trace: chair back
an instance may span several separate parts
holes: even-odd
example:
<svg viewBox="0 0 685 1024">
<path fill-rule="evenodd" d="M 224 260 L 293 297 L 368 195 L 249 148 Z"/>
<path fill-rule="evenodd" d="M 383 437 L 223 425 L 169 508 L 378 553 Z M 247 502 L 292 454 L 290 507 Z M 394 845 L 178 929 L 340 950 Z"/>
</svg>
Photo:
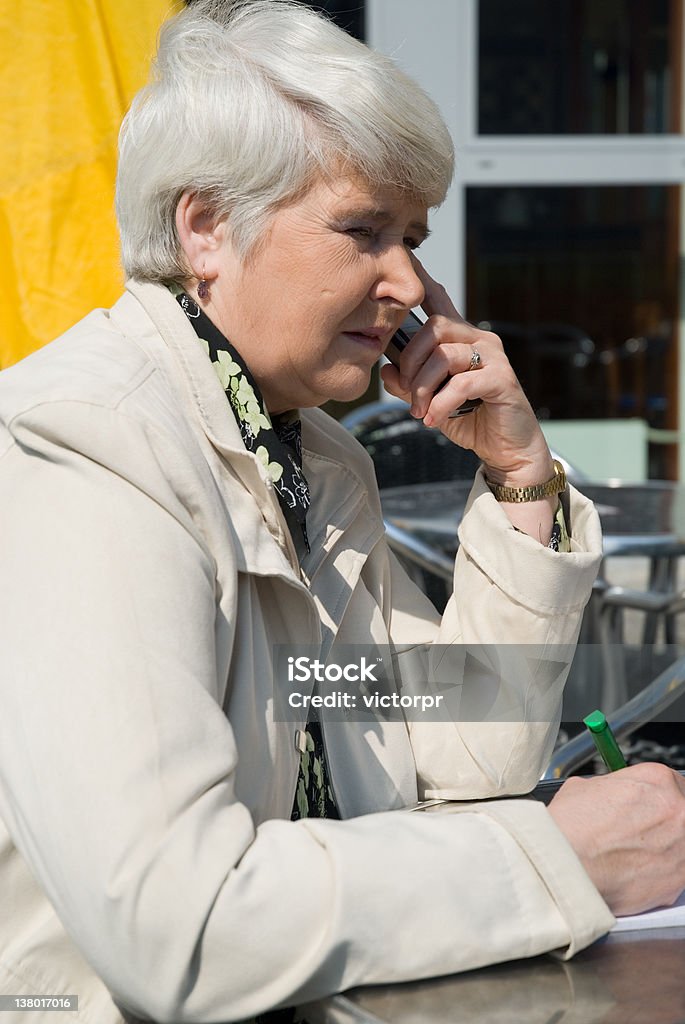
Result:
<svg viewBox="0 0 685 1024">
<path fill-rule="evenodd" d="M 414 484 L 465 479 L 472 480 L 480 464 L 479 458 L 471 451 L 453 444 L 440 431 L 427 429 L 421 421 L 411 417 L 407 404 L 399 400 L 374 402 L 359 408 L 342 418 L 341 422 L 368 451 L 374 462 L 379 489 Z"/>
<path fill-rule="evenodd" d="M 340 421 L 366 449 L 373 458 L 379 490 L 407 485 L 445 481 L 473 480 L 481 461 L 474 452 L 454 444 L 439 431 L 426 428 L 421 421 L 411 416 L 407 404 L 399 399 L 369 403 L 347 414 Z M 561 462 L 571 483 L 576 483 L 585 479 L 584 475 L 561 455 L 553 450 L 552 455 Z"/>
</svg>

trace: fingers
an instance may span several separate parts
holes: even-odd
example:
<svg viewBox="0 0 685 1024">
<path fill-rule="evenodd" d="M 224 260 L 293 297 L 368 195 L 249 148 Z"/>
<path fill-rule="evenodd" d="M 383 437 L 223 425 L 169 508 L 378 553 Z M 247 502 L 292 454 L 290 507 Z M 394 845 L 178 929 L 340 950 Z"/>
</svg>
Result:
<svg viewBox="0 0 685 1024">
<path fill-rule="evenodd" d="M 414 269 L 424 288 L 424 298 L 421 304 L 429 319 L 403 351 L 400 359 L 398 380 L 389 370 L 382 378 L 391 393 L 408 401 L 413 415 L 420 419 L 425 415 L 435 392 L 443 385 L 447 377 L 465 372 L 472 364 L 474 339 L 483 334 L 466 322 L 456 309 L 445 288 L 428 273 L 416 256 L 412 253 L 411 258 Z M 443 399 L 432 412 L 434 420 L 446 418 L 456 405 L 449 406 L 452 398 Z M 475 394 L 465 397 L 480 397 Z"/>
<path fill-rule="evenodd" d="M 448 317 L 443 314 L 433 314 L 401 354 L 399 379 L 392 383 L 403 391 L 402 396 L 410 401 L 412 416 L 423 418 L 427 426 L 442 423 L 456 407 L 468 398 L 482 398 L 511 386 L 515 379 L 498 338 L 488 332 L 480 331 L 468 324 L 460 317 Z M 477 373 L 469 372 L 477 368 Z"/>
<path fill-rule="evenodd" d="M 429 427 L 437 427 L 452 441 L 475 452 L 496 479 L 515 485 L 546 479 L 550 476 L 551 458 L 541 429 L 504 352 L 500 339 L 493 333 L 481 330 L 466 322 L 456 309 L 443 287 L 430 276 L 420 262 L 413 257 L 413 264 L 425 291 L 422 306 L 429 318 L 402 351 L 399 360 L 399 375 L 387 366 L 381 374 L 389 392 L 409 403 L 412 415 Z M 452 413 L 467 401 L 478 399 L 483 403 L 472 415 L 450 418 Z M 476 366 L 474 351 L 480 356 L 480 364 Z"/>
<path fill-rule="evenodd" d="M 671 781 L 677 788 L 680 794 L 685 798 L 685 777 L 675 770 L 665 766 L 657 764 L 650 767 L 655 768 L 660 771 L 664 768 L 666 768 L 666 772 Z"/>
<path fill-rule="evenodd" d="M 411 392 L 400 386 L 400 372 L 393 364 L 387 363 L 380 368 L 380 376 L 387 391 L 393 396 L 401 399 L 411 405 L 412 397 Z"/>
<path fill-rule="evenodd" d="M 668 790 L 677 791 L 677 800 L 681 795 L 685 798 L 685 778 L 678 772 L 664 764 L 656 762 L 645 762 L 621 770 L 621 774 L 613 774 L 603 777 L 617 781 L 630 778 L 631 781 L 644 783 L 653 786 L 664 787 Z"/>
<path fill-rule="evenodd" d="M 497 335 L 477 329 L 463 319 L 443 286 L 430 275 L 413 253 L 412 264 L 424 288 L 422 308 L 430 317 L 401 353 L 398 376 L 388 369 L 381 376 L 390 393 L 409 402 L 413 416 L 424 419 L 426 426 L 442 425 L 454 410 L 468 399 L 484 398 L 491 391 L 499 392 L 517 384 Z M 465 378 L 468 371 L 475 368 L 474 349 L 482 361 L 478 369 L 488 367 L 488 373 L 478 381 Z"/>
<path fill-rule="evenodd" d="M 416 255 L 412 253 L 411 258 L 414 269 L 424 288 L 425 294 L 421 307 L 428 316 L 441 315 L 464 322 L 449 296 L 444 286 L 431 277 L 425 269 Z"/>
<path fill-rule="evenodd" d="M 427 426 L 443 425 L 453 411 L 468 399 L 495 400 L 505 394 L 510 387 L 519 386 L 497 340 L 493 335 L 494 344 L 482 340 L 474 344 L 456 344 L 441 349 L 440 353 L 447 368 L 436 388 L 432 384 L 438 370 L 426 366 L 416 378 L 417 412 Z"/>
</svg>

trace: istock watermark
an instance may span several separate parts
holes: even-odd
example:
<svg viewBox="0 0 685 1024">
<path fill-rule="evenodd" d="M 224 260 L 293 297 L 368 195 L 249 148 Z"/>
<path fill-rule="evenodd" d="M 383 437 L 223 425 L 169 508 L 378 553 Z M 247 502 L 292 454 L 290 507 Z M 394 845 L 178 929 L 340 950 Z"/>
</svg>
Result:
<svg viewBox="0 0 685 1024">
<path fill-rule="evenodd" d="M 397 651 L 387 646 L 350 645 L 337 647 L 325 658 L 318 648 L 283 646 L 275 648 L 274 715 L 280 721 L 300 721 L 314 713 L 329 720 L 346 720 L 401 719 L 408 714 L 424 715 L 439 708 L 444 701 L 444 694 L 429 692 L 422 679 L 418 692 L 410 692 L 399 677 L 400 662 Z"/>
<path fill-rule="evenodd" d="M 288 656 L 288 681 L 293 682 L 308 682 L 312 680 L 319 682 L 339 682 L 343 680 L 347 682 L 377 682 L 378 658 L 371 664 L 367 663 L 366 656 L 362 655 L 359 663 L 353 662 L 341 665 L 336 662 L 327 664 L 317 659 L 312 660 L 306 654 L 299 657 Z"/>
<path fill-rule="evenodd" d="M 453 722 L 557 722 L 560 716 L 560 700 L 565 698 L 561 718 L 567 722 L 578 722 L 603 701 L 607 655 L 620 659 L 626 653 L 619 647 L 612 651 L 600 645 L 455 644 L 447 645 L 334 645 L 328 652 L 316 647 L 292 644 L 274 647 L 273 715 L 276 721 L 303 722 L 312 714 L 324 721 L 370 721 L 379 720 Z"/>
</svg>

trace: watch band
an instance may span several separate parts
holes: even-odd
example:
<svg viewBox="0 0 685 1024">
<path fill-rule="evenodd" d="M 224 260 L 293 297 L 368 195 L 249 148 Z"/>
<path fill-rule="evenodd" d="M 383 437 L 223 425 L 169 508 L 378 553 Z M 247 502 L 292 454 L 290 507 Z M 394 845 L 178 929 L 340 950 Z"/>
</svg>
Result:
<svg viewBox="0 0 685 1024">
<path fill-rule="evenodd" d="M 554 468 L 554 476 L 543 483 L 519 487 L 508 487 L 492 483 L 486 480 L 490 489 L 497 501 L 502 502 L 524 503 L 539 500 L 546 497 L 558 494 L 566 488 L 566 473 L 561 463 L 556 458 L 553 462 Z"/>
</svg>

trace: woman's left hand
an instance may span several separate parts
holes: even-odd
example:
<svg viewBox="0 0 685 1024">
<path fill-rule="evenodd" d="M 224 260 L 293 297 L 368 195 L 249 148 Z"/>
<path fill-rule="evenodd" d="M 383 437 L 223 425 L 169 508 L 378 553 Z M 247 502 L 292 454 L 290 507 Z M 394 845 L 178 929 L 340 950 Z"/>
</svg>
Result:
<svg viewBox="0 0 685 1024">
<path fill-rule="evenodd" d="M 474 451 L 485 464 L 487 477 L 492 482 L 514 487 L 540 483 L 554 476 L 552 459 L 539 423 L 509 363 L 500 340 L 495 334 L 475 328 L 461 317 L 443 287 L 431 278 L 416 258 L 415 269 L 425 288 L 425 297 L 422 306 L 429 318 L 401 354 L 400 371 L 391 365 L 383 366 L 381 375 L 388 392 L 410 403 L 412 415 L 423 420 L 426 426 L 437 427 L 456 444 Z M 468 399 L 480 398 L 483 403 L 472 412 L 452 419 L 448 415 Z M 473 369 L 474 351 L 480 356 L 480 364 Z M 448 375 L 450 380 L 443 388 L 439 387 Z"/>
</svg>

